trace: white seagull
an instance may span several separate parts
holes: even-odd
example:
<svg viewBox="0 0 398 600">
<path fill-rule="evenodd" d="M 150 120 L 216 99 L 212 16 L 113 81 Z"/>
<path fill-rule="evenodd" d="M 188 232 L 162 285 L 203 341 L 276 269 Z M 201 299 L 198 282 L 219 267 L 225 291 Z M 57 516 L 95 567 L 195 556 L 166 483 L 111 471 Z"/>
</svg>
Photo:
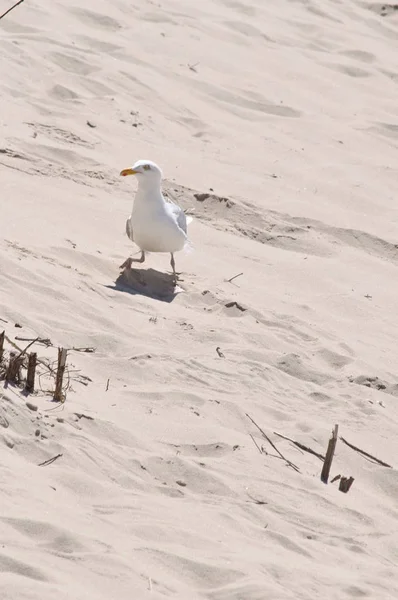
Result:
<svg viewBox="0 0 398 600">
<path fill-rule="evenodd" d="M 181 250 L 189 244 L 187 234 L 187 224 L 193 219 L 186 216 L 183 210 L 177 205 L 172 202 L 165 200 L 161 191 L 162 170 L 153 162 L 148 160 L 139 160 L 132 167 L 121 171 L 120 176 L 137 175 L 138 188 L 135 196 L 131 215 L 126 222 L 126 235 L 141 249 L 141 257 L 137 259 L 129 257 L 119 268 L 131 268 L 132 262 L 144 263 L 146 252 L 166 252 L 172 254 L 170 262 L 175 280 L 177 275 L 175 269 L 174 253 Z"/>
</svg>

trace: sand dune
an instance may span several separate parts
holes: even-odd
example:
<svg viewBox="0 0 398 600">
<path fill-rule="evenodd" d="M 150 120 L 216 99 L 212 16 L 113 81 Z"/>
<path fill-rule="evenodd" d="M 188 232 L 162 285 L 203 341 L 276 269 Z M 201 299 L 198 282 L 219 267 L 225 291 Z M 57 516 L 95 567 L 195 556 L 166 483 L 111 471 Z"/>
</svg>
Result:
<svg viewBox="0 0 398 600">
<path fill-rule="evenodd" d="M 51 403 L 51 379 L 43 373 L 35 394 L 27 398 L 18 386 L 0 384 L 1 497 L 0 597 L 5 600 L 207 599 L 218 600 L 397 598 L 398 519 L 397 432 L 398 423 L 397 278 L 398 255 L 397 152 L 398 11 L 391 5 L 364 2 L 227 0 L 114 2 L 36 2 L 22 3 L 0 21 L 1 117 L 0 324 L 10 341 L 25 345 L 15 338 L 49 338 L 54 346 L 35 345 L 41 360 L 56 360 L 56 347 L 94 347 L 95 353 L 68 352 L 69 385 L 64 406 Z M 136 184 L 118 173 L 142 157 L 157 161 L 165 173 L 164 192 L 195 216 L 189 230 L 195 251 L 178 254 L 179 288 L 169 289 L 169 257 L 152 254 L 126 282 L 117 268 L 134 249 L 124 231 Z M 368 460 L 339 440 L 331 474 L 356 478 L 348 495 L 320 482 L 321 461 L 272 433 L 277 432 L 323 453 L 335 422 L 346 440 L 392 465 L 391 469 Z M 250 415 L 300 471 L 296 472 L 278 458 L 246 415 Z M 37 466 L 61 454 L 52 464 Z"/>
</svg>

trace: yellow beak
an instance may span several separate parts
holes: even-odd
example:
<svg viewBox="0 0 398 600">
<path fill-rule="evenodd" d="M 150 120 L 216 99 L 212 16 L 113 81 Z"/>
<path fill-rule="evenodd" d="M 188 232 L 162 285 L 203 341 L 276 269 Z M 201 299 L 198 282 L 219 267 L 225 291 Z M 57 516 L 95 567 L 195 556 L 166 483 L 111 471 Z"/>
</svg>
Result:
<svg viewBox="0 0 398 600">
<path fill-rule="evenodd" d="M 137 173 L 137 171 L 131 168 L 129 168 L 122 170 L 120 173 L 121 176 L 133 175 Z"/>
</svg>

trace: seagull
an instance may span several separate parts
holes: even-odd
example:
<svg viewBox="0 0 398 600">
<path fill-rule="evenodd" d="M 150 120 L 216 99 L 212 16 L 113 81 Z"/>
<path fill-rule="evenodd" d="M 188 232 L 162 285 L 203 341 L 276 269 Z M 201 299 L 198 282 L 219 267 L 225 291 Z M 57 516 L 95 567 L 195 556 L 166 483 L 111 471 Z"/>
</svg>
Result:
<svg viewBox="0 0 398 600">
<path fill-rule="evenodd" d="M 182 208 L 170 201 L 166 201 L 161 191 L 162 170 L 151 160 L 139 160 L 131 167 L 121 171 L 120 176 L 136 175 L 138 182 L 138 188 L 135 196 L 131 215 L 126 222 L 126 235 L 141 249 L 141 257 L 137 259 L 129 257 L 119 268 L 130 268 L 133 262 L 144 263 L 146 252 L 166 252 L 171 254 L 171 264 L 175 282 L 177 278 L 175 267 L 174 253 L 189 245 L 187 234 L 187 225 L 193 219 L 186 216 Z"/>
</svg>

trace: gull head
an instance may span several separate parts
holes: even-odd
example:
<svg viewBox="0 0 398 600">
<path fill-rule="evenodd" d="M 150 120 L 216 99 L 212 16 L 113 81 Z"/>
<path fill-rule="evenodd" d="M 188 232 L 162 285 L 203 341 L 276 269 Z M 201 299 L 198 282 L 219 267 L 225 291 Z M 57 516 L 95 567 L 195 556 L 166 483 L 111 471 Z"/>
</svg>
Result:
<svg viewBox="0 0 398 600">
<path fill-rule="evenodd" d="M 122 170 L 120 174 L 121 176 L 136 175 L 138 179 L 139 183 L 147 185 L 159 185 L 162 177 L 162 172 L 160 168 L 153 162 L 149 160 L 138 160 L 133 166 L 133 167 Z"/>
</svg>

